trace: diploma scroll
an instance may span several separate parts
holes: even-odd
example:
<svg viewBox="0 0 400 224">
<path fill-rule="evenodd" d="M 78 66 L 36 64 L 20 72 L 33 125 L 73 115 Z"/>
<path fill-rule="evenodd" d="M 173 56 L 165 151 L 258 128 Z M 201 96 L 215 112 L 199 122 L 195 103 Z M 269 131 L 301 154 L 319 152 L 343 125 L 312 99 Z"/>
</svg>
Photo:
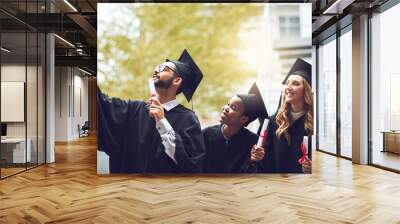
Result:
<svg viewBox="0 0 400 224">
<path fill-rule="evenodd" d="M 263 125 L 261 130 L 260 134 L 257 144 L 258 147 L 264 146 L 262 145 L 265 143 L 266 135 L 267 132 L 266 131 L 269 121 L 269 119 L 264 119 Z"/>
<path fill-rule="evenodd" d="M 150 92 L 151 97 L 153 97 L 157 96 L 157 92 L 156 92 L 153 78 L 149 78 L 151 79 L 148 79 L 148 84 Z"/>
<path fill-rule="evenodd" d="M 301 164 L 305 162 L 306 158 L 308 158 L 308 136 L 304 136 L 303 139 L 303 141 L 301 145 L 302 157 L 297 161 Z"/>
</svg>

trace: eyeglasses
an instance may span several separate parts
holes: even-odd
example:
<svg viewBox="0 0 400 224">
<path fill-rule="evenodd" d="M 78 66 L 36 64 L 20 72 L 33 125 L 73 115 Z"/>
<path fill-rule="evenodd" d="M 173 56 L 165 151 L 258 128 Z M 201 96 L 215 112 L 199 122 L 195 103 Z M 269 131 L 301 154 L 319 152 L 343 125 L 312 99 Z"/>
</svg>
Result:
<svg viewBox="0 0 400 224">
<path fill-rule="evenodd" d="M 172 69 L 172 68 L 165 64 L 161 64 L 160 66 L 159 64 L 153 73 L 154 75 L 165 71 L 167 70 L 167 68 L 171 70 L 175 73 L 178 74 L 176 71 L 177 70 Z"/>
</svg>

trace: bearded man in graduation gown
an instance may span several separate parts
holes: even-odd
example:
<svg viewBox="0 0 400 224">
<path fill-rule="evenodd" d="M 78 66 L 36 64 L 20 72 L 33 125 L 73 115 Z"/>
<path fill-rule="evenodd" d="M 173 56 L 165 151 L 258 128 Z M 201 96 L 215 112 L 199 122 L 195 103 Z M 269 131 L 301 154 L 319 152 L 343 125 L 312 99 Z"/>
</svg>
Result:
<svg viewBox="0 0 400 224">
<path fill-rule="evenodd" d="M 244 128 L 258 117 L 268 117 L 266 109 L 256 84 L 254 84 L 248 94 L 238 94 L 232 97 L 227 104 L 223 106 L 220 118 L 220 124 L 205 128 L 203 132 L 206 149 L 206 155 L 204 161 L 204 172 L 209 173 L 240 173 L 247 172 L 251 164 L 262 159 L 264 155 L 264 148 L 255 146 L 258 140 L 258 135 Z M 253 156 L 249 155 L 252 149 L 254 150 Z"/>
<path fill-rule="evenodd" d="M 125 101 L 120 99 L 107 97 L 99 91 L 98 96 L 98 144 L 99 150 L 105 152 L 109 157 L 109 167 L 111 173 L 192 173 L 201 172 L 202 161 L 204 154 L 204 144 L 200 125 L 196 114 L 178 103 L 175 96 L 182 92 L 189 102 L 192 97 L 203 76 L 201 71 L 185 48 L 178 61 L 167 60 L 155 68 L 152 77 L 154 81 L 157 97 L 151 97 L 148 101 L 132 100 Z"/>
</svg>

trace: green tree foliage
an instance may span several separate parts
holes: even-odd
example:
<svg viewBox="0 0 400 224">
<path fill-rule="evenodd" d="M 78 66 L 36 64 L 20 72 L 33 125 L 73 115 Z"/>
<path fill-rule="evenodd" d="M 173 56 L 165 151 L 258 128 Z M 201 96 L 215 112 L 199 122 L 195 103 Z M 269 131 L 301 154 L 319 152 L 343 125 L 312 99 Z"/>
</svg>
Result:
<svg viewBox="0 0 400 224">
<path fill-rule="evenodd" d="M 242 85 L 247 79 L 256 77 L 257 68 L 251 69 L 246 68 L 238 58 L 239 44 L 238 32 L 246 31 L 243 25 L 261 17 L 264 6 L 256 4 L 131 4 L 124 4 L 124 12 L 120 19 L 105 23 L 100 23 L 104 31 L 98 38 L 99 62 L 107 66 L 99 66 L 99 72 L 105 78 L 98 84 L 102 90 L 112 96 L 123 98 L 145 99 L 148 97 L 147 80 L 151 75 L 153 68 L 168 58 L 174 60 L 178 58 L 183 49 L 187 48 L 203 72 L 204 78 L 194 96 L 194 105 L 196 113 L 205 118 L 214 111 L 219 111 L 222 105 L 232 96 L 235 86 Z M 186 102 L 181 95 L 180 102 Z"/>
</svg>

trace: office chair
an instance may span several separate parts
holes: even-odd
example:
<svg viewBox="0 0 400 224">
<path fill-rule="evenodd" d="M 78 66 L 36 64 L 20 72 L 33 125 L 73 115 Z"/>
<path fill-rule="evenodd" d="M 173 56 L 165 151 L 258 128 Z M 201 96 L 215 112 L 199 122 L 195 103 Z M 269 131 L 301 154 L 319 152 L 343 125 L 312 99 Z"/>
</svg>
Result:
<svg viewBox="0 0 400 224">
<path fill-rule="evenodd" d="M 79 133 L 79 138 L 82 137 L 87 137 L 89 134 L 90 124 L 89 126 L 89 121 L 85 121 L 85 122 L 80 128 L 80 125 L 78 125 Z"/>
</svg>

